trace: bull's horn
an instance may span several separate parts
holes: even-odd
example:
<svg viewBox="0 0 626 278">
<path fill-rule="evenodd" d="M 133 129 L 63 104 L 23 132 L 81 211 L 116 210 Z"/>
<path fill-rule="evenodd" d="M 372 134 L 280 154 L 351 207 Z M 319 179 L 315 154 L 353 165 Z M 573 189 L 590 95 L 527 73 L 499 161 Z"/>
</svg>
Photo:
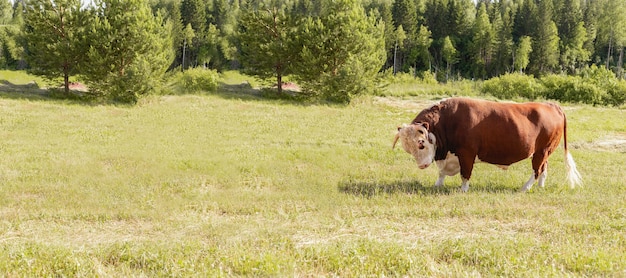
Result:
<svg viewBox="0 0 626 278">
<path fill-rule="evenodd" d="M 400 137 L 399 131 L 395 136 L 394 141 L 392 147 L 392 149 L 395 149 L 395 146 L 397 142 Z"/>
</svg>

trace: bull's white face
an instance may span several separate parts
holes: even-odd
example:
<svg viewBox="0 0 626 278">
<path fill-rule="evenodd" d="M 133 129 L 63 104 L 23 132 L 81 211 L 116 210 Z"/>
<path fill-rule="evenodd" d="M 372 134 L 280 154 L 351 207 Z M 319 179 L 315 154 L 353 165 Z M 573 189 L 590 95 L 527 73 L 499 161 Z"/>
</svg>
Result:
<svg viewBox="0 0 626 278">
<path fill-rule="evenodd" d="M 409 154 L 413 155 L 420 169 L 425 169 L 434 161 L 436 149 L 436 139 L 434 135 L 428 131 L 428 124 L 424 123 L 417 123 L 419 124 L 403 125 L 402 127 L 398 127 L 398 132 L 395 138 L 394 147 L 398 139 L 400 139 L 403 149 Z"/>
</svg>

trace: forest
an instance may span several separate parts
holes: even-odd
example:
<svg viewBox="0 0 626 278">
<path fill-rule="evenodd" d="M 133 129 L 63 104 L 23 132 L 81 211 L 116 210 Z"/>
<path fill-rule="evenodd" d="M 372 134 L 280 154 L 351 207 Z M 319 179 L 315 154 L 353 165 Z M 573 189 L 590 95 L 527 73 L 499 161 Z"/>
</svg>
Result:
<svg viewBox="0 0 626 278">
<path fill-rule="evenodd" d="M 473 80 L 486 80 L 512 73 L 518 73 L 539 78 L 554 74 L 576 76 L 587 73 L 590 67 L 604 69 L 612 78 L 624 79 L 623 62 L 626 43 L 626 1 L 620 0 L 411 0 L 271 0 L 265 1 L 243 0 L 99 0 L 87 3 L 76 0 L 0 0 L 0 69 L 23 69 L 52 78 L 63 78 L 66 87 L 74 75 L 88 83 L 92 92 L 130 101 L 155 89 L 167 73 L 184 71 L 191 68 L 209 69 L 218 72 L 234 69 L 276 83 L 280 94 L 284 76 L 289 76 L 301 84 L 304 93 L 338 101 L 348 101 L 352 95 L 373 89 L 376 77 L 382 74 L 410 73 L 415 77 L 433 76 L 440 82 L 468 79 Z"/>
</svg>

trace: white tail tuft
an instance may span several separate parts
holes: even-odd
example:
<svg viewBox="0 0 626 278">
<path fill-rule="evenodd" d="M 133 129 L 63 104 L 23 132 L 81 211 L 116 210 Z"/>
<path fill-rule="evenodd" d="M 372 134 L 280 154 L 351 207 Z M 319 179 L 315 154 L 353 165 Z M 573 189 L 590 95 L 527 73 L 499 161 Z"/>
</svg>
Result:
<svg viewBox="0 0 626 278">
<path fill-rule="evenodd" d="M 570 187 L 573 188 L 578 185 L 582 185 L 582 178 L 580 174 L 577 169 L 576 164 L 573 158 L 570 153 L 566 151 L 565 150 L 566 155 L 566 159 L 565 162 L 567 170 L 567 178 L 570 184 Z"/>
</svg>

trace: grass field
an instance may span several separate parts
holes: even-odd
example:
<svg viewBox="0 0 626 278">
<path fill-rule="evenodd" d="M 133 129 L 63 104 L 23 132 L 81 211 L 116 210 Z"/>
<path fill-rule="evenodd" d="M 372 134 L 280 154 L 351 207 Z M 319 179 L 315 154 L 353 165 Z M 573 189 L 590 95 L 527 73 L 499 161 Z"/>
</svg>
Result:
<svg viewBox="0 0 626 278">
<path fill-rule="evenodd" d="M 435 97 L 359 98 L 349 106 L 311 105 L 265 100 L 244 94 L 227 93 L 199 96 L 165 96 L 145 98 L 136 106 L 92 105 L 0 92 L 0 273 L 9 277 L 77 276 L 81 277 L 176 276 L 208 277 L 223 276 L 421 276 L 436 277 L 493 276 L 532 277 L 573 276 L 626 276 L 626 110 L 565 104 L 568 121 L 568 142 L 586 184 L 571 190 L 566 183 L 561 147 L 550 159 L 550 174 L 545 188 L 534 188 L 527 194 L 517 193 L 530 174 L 530 160 L 513 165 L 507 172 L 486 164 L 476 165 L 469 193 L 459 193 L 460 177 L 449 178 L 441 190 L 432 187 L 438 175 L 435 167 L 420 171 L 410 155 L 399 149 L 390 149 L 396 125 L 411 121 L 417 112 L 435 101 Z"/>
</svg>

